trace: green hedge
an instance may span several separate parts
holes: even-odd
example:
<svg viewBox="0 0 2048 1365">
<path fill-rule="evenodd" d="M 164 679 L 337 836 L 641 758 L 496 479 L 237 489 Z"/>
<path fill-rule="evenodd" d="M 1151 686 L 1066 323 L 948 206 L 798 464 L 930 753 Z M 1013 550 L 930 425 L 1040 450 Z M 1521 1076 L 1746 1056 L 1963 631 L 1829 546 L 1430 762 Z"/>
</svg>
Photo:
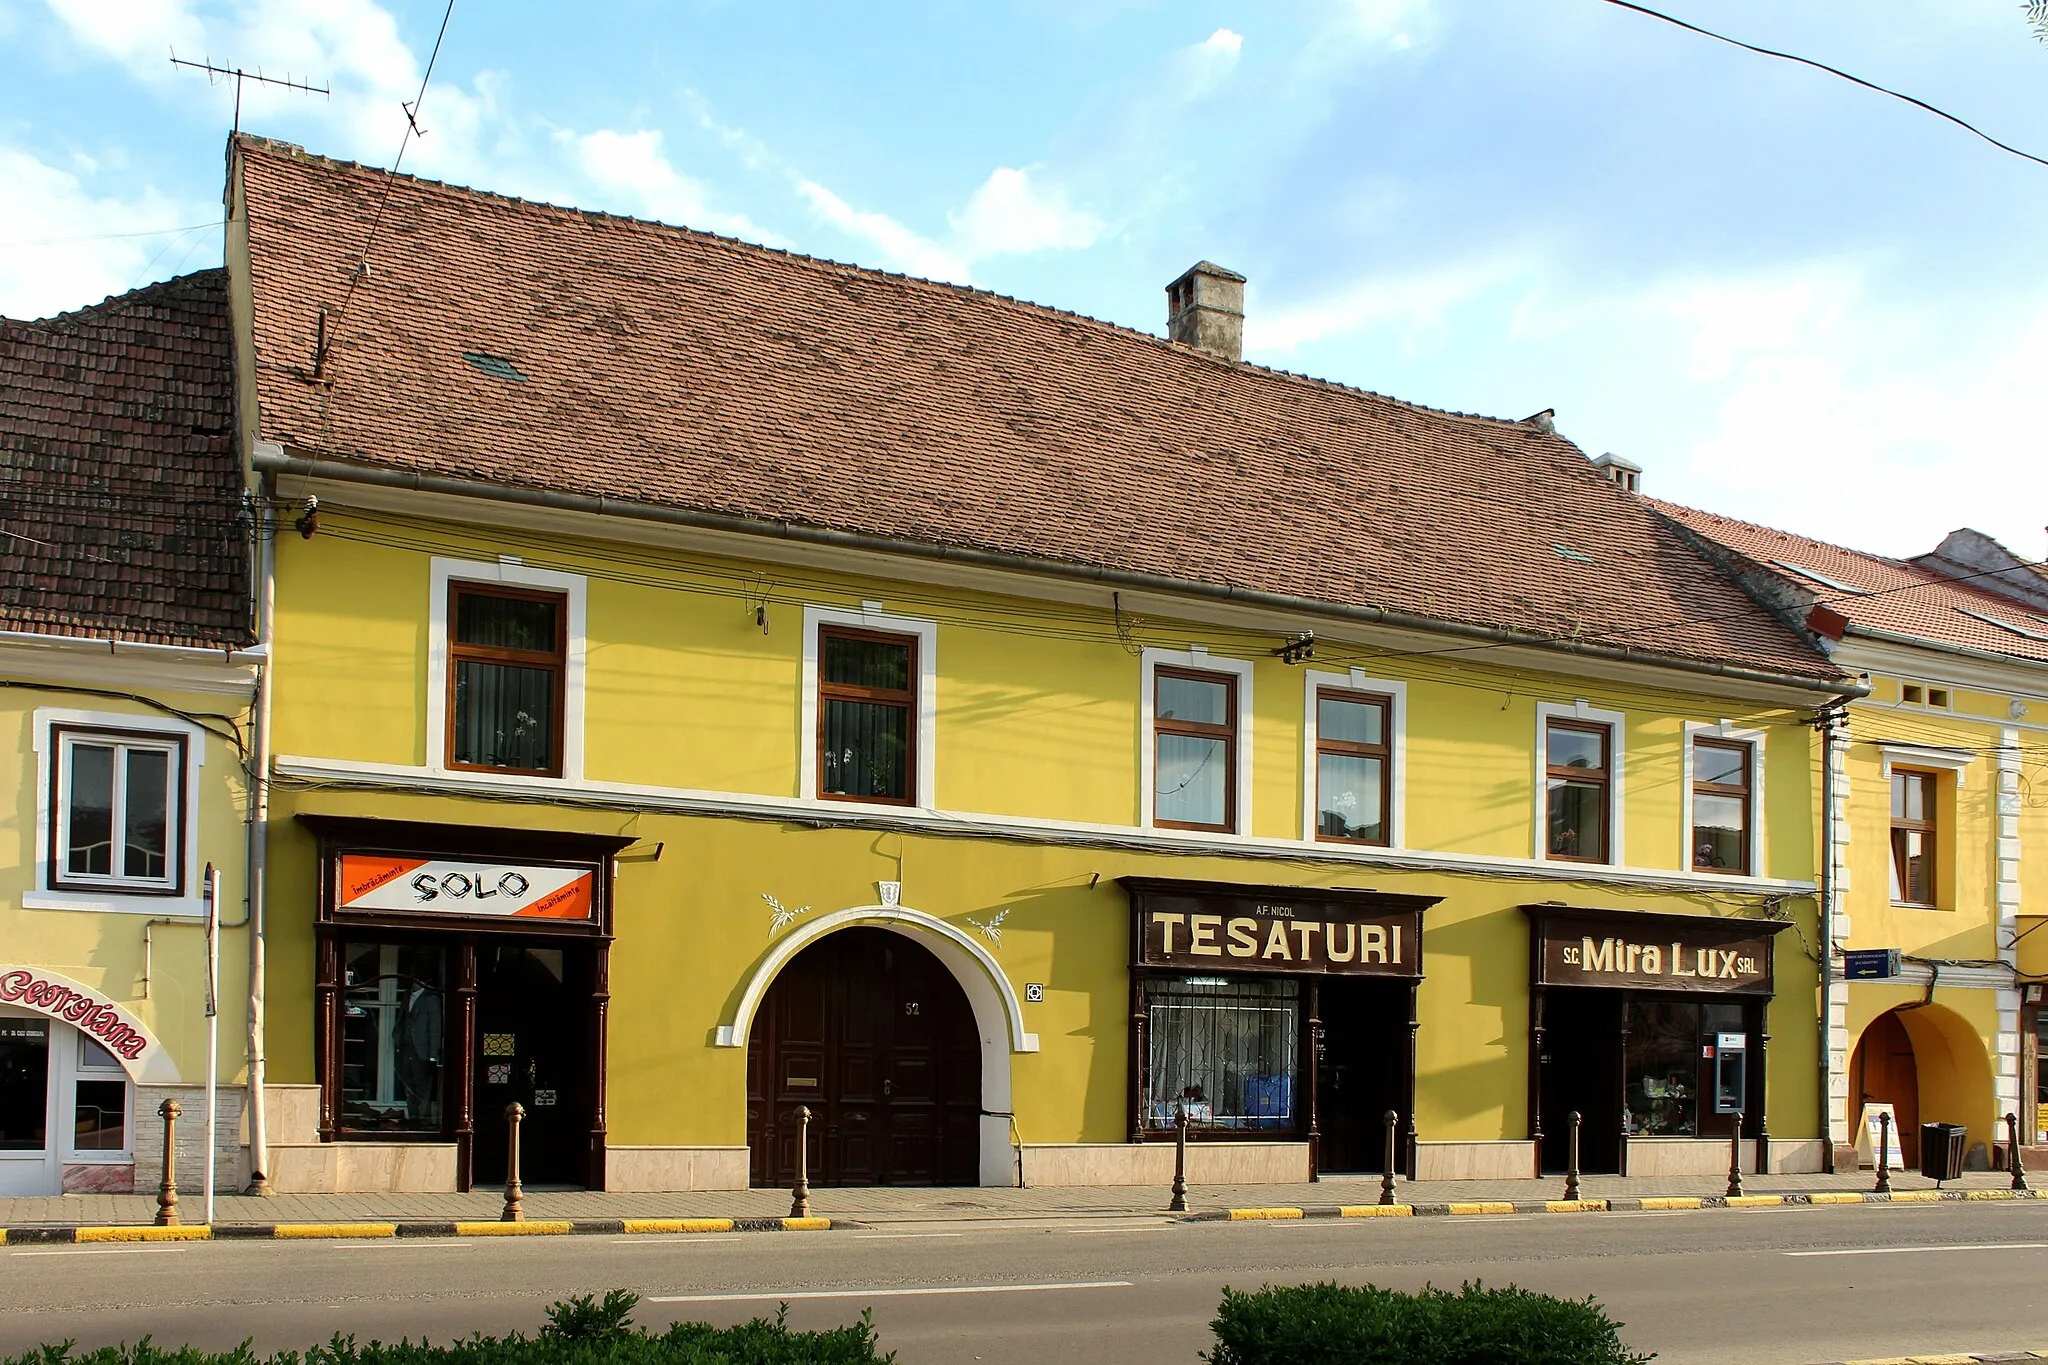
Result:
<svg viewBox="0 0 2048 1365">
<path fill-rule="evenodd" d="M 549 1307 L 549 1324 L 531 1339 L 518 1331 L 501 1338 L 476 1335 L 446 1345 L 359 1343 L 337 1334 L 327 1345 L 261 1357 L 244 1345 L 226 1352 L 157 1348 L 146 1338 L 135 1344 L 74 1353 L 70 1341 L 1 1360 L 0 1365 L 875 1365 L 895 1359 L 879 1353 L 868 1313 L 858 1323 L 818 1333 L 788 1330 L 781 1314 L 723 1330 L 701 1323 L 677 1323 L 658 1335 L 632 1325 L 630 1315 L 638 1296 L 615 1289 L 601 1301 L 585 1295 Z"/>
<path fill-rule="evenodd" d="M 1430 1287 L 1415 1295 L 1370 1286 L 1350 1287 L 1324 1283 L 1239 1293 L 1227 1288 L 1213 1327 L 1218 1346 L 1204 1358 L 1216 1365 L 1642 1365 L 1653 1357 L 1631 1353 L 1620 1343 L 1618 1328 L 1593 1300 L 1569 1301 L 1514 1288 L 1490 1289 L 1470 1282 L 1455 1293 Z"/>
</svg>

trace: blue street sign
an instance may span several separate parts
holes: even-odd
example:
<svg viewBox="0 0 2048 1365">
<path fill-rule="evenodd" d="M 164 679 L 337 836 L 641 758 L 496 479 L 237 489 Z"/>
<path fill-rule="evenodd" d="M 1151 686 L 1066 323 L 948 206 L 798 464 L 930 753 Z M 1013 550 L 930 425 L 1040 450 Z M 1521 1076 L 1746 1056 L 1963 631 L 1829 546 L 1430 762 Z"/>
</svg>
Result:
<svg viewBox="0 0 2048 1365">
<path fill-rule="evenodd" d="M 1845 978 L 1851 980 L 1873 980 L 1895 978 L 1900 974 L 1901 949 L 1846 950 L 1844 954 Z"/>
</svg>

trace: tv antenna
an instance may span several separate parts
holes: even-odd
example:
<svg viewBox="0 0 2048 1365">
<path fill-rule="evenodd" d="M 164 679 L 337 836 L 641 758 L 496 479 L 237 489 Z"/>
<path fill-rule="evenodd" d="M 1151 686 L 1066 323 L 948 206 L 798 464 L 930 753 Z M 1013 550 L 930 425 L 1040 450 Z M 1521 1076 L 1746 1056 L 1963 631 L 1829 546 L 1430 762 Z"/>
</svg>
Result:
<svg viewBox="0 0 2048 1365">
<path fill-rule="evenodd" d="M 210 59 L 198 63 L 178 58 L 173 48 L 170 58 L 172 65 L 207 73 L 210 84 L 217 84 L 224 79 L 232 78 L 235 83 L 235 100 L 233 131 L 238 133 L 244 82 L 250 82 L 328 97 L 332 94 L 328 87 L 316 86 L 291 79 L 267 77 L 259 68 L 252 72 L 239 67 L 229 67 L 213 64 Z"/>
</svg>

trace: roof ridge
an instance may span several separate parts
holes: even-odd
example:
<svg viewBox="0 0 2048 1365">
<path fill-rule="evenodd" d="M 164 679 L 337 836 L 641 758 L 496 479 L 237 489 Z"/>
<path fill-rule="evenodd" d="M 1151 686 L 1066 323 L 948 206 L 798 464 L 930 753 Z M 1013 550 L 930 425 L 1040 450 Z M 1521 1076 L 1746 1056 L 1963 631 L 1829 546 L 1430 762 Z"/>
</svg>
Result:
<svg viewBox="0 0 2048 1365">
<path fill-rule="evenodd" d="M 381 168 L 312 151 L 299 144 L 243 132 L 231 135 L 231 143 L 342 171 L 407 182 L 424 189 L 549 212 L 596 223 L 685 235 L 729 250 L 766 255 L 808 267 L 961 296 L 971 296 L 1044 316 L 1085 324 L 1117 336 L 1139 340 L 1171 354 L 1234 372 L 1246 372 L 1377 401 L 1428 415 L 1535 433 L 1539 432 L 1522 420 L 1427 405 L 1344 382 L 1243 360 L 1231 361 L 1159 335 L 1088 314 L 979 287 L 893 271 L 756 242 L 702 228 L 517 196 Z"/>
<path fill-rule="evenodd" d="M 1669 500 L 1638 494 L 1642 501 L 1658 509 L 1670 509 L 1683 514 L 1710 518 L 1719 522 L 1770 533 L 1903 570 L 1928 571 L 1914 559 L 1901 559 L 1851 547 L 1782 528 L 1689 506 Z M 1942 575 L 1934 575 L 1943 581 L 1954 581 Z"/>
<path fill-rule="evenodd" d="M 0 313 L 0 325 L 43 330 L 52 330 L 86 320 L 92 315 L 104 313 L 139 302 L 152 295 L 170 293 L 190 287 L 206 275 L 218 275 L 225 279 L 226 269 L 225 265 L 210 267 L 146 284 L 118 294 L 110 294 L 98 302 L 38 318 L 13 318 Z"/>
</svg>

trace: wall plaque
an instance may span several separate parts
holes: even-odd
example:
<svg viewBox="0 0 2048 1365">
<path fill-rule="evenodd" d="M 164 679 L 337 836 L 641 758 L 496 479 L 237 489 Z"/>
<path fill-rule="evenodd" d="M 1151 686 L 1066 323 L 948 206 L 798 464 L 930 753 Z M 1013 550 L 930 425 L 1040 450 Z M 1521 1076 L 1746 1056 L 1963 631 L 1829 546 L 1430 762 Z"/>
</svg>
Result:
<svg viewBox="0 0 2048 1365">
<path fill-rule="evenodd" d="M 1355 892 L 1344 895 L 1312 890 L 1126 878 L 1122 883 L 1133 892 L 1134 965 L 1187 971 L 1420 977 L 1422 911 L 1434 899 Z"/>
<path fill-rule="evenodd" d="M 1531 921 L 1533 982 L 1545 986 L 1581 986 L 1710 994 L 1770 996 L 1774 993 L 1772 941 L 1787 923 L 1746 918 L 1686 916 L 1624 911 L 1589 911 L 1547 906 L 1523 906 Z"/>
</svg>

